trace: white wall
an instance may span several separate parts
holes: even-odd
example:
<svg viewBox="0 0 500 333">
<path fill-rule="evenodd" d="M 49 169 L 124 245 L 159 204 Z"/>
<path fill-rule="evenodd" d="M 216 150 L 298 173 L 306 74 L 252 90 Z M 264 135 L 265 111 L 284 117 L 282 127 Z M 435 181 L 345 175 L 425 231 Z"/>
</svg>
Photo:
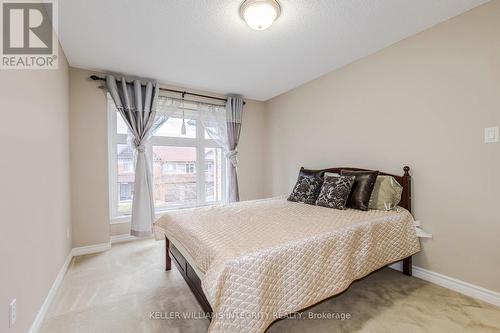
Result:
<svg viewBox="0 0 500 333">
<path fill-rule="evenodd" d="M 498 211 L 500 196 L 500 144 L 483 144 L 483 128 L 500 125 L 500 1 L 494 1 L 469 12 L 275 98 L 266 103 L 266 122 L 269 147 L 265 161 L 269 168 L 266 173 L 267 195 L 273 195 L 289 193 L 296 179 L 299 167 L 322 168 L 337 166 L 363 167 L 401 174 L 403 165 L 411 165 L 413 178 L 413 205 L 416 218 L 421 220 L 426 230 L 435 235 L 433 240 L 423 242 L 423 251 L 415 257 L 415 265 L 496 291 L 500 291 L 500 268 L 498 256 L 500 252 L 500 218 Z"/>
<path fill-rule="evenodd" d="M 0 160 L 0 209 L 1 213 L 0 268 L 0 332 L 24 333 L 28 331 L 49 291 L 71 248 L 69 153 L 69 97 L 68 66 L 62 49 L 59 49 L 59 70 L 0 70 L 0 142 L 2 142 L 2 156 Z M 9 329 L 8 306 L 13 298 L 17 298 L 17 320 L 13 328 Z"/>
</svg>

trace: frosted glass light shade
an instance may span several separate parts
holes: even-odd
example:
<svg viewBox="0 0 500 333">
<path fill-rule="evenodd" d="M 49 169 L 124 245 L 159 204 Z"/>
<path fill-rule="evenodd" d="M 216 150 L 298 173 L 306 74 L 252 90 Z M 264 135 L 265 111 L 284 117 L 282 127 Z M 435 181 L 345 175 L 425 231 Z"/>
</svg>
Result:
<svg viewBox="0 0 500 333">
<path fill-rule="evenodd" d="M 276 19 L 277 19 L 281 12 L 281 8 L 279 4 L 276 0 L 246 0 L 241 6 L 240 11 L 240 15 L 243 19 L 252 29 L 259 30 L 264 30 L 270 27 Z"/>
</svg>

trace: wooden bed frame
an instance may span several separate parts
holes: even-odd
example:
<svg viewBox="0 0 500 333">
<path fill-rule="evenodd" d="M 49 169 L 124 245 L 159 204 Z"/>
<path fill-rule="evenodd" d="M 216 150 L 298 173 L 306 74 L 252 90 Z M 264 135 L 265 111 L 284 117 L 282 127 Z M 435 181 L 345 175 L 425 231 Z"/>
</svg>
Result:
<svg viewBox="0 0 500 333">
<path fill-rule="evenodd" d="M 183 277 L 201 306 L 205 312 L 211 314 L 213 311 L 202 289 L 201 281 L 190 264 L 174 245 L 169 240 L 165 234 L 165 267 L 166 271 L 172 270 L 171 269 L 172 258 L 174 263 Z M 411 167 L 405 166 L 403 169 L 405 173 L 401 176 L 380 172 L 379 175 L 386 175 L 393 176 L 403 187 L 402 197 L 399 205 L 411 212 L 411 177 L 409 173 Z M 410 276 L 412 275 L 412 257 L 410 256 L 402 260 L 403 264 L 403 274 Z M 341 170 L 364 171 L 368 171 L 370 170 L 348 167 L 342 168 L 334 168 L 318 170 L 312 170 L 316 172 L 323 172 L 340 173 Z"/>
</svg>

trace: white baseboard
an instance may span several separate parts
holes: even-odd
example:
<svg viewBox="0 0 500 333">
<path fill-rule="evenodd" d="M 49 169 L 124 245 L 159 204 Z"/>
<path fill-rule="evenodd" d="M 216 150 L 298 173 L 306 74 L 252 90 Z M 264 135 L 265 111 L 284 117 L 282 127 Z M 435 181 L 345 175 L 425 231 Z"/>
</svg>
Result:
<svg viewBox="0 0 500 333">
<path fill-rule="evenodd" d="M 124 242 L 140 240 L 155 238 L 154 237 L 153 235 L 144 237 L 139 237 L 133 236 L 129 234 L 120 234 L 122 235 L 118 235 L 112 236 L 110 238 L 110 243 L 113 244 Z"/>
<path fill-rule="evenodd" d="M 102 244 L 97 244 L 88 246 L 73 248 L 72 250 L 72 254 L 73 256 L 77 256 L 96 253 L 103 252 L 108 250 L 111 249 L 111 243 L 100 243 Z"/>
<path fill-rule="evenodd" d="M 463 294 L 486 302 L 500 307 L 500 293 L 453 278 L 428 270 L 416 266 L 412 266 L 413 276 L 421 279 L 458 292 Z M 396 270 L 402 271 L 402 264 L 400 262 L 388 266 Z"/>
<path fill-rule="evenodd" d="M 42 305 L 28 333 L 37 333 L 39 330 L 43 321 L 52 302 L 56 294 L 71 263 L 73 255 L 72 256 L 72 249 L 67 256 L 63 265 L 57 275 L 55 280 L 50 289 L 47 296 Z"/>
<path fill-rule="evenodd" d="M 138 238 L 129 234 L 122 234 L 120 235 L 115 235 L 110 237 L 110 243 L 113 244 L 130 241 L 134 241 L 134 240 L 138 239 Z"/>
</svg>

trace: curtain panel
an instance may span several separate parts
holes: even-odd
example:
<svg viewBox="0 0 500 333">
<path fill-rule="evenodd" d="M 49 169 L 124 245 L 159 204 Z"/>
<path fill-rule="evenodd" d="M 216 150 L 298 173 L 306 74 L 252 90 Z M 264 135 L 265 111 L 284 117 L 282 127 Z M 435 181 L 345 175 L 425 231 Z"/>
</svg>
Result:
<svg viewBox="0 0 500 333">
<path fill-rule="evenodd" d="M 242 114 L 244 102 L 240 96 L 229 96 L 226 105 L 226 119 L 227 133 L 228 149 L 226 153 L 229 161 L 229 165 L 227 181 L 228 189 L 228 202 L 235 202 L 239 201 L 239 196 L 238 177 L 237 172 L 238 162 L 237 158 L 238 152 L 237 148 L 238 146 L 240 136 L 242 120 Z"/>
<path fill-rule="evenodd" d="M 154 211 L 153 183 L 152 178 L 151 153 L 146 147 L 146 145 L 157 129 L 168 119 L 167 115 L 157 115 L 156 109 L 159 92 L 159 84 L 148 81 L 145 85 L 141 85 L 140 81 L 136 80 L 128 84 L 123 76 L 118 84 L 114 76 L 108 75 L 106 78 L 106 87 L 112 98 L 117 109 L 121 115 L 128 128 L 129 136 L 129 141 L 134 149 L 135 161 L 135 175 L 134 192 L 132 205 L 131 228 L 131 235 L 139 237 L 149 236 L 153 233 Z"/>
<path fill-rule="evenodd" d="M 200 114 L 200 119 L 204 127 L 210 138 L 214 140 L 223 150 L 227 160 L 226 192 L 226 201 L 231 202 L 235 202 L 239 201 L 239 194 L 237 174 L 237 170 L 238 162 L 237 157 L 238 153 L 237 148 L 239 140 L 241 128 L 243 104 L 243 99 L 238 96 L 229 97 L 225 107 L 207 104 L 198 103 L 198 110 Z"/>
</svg>

